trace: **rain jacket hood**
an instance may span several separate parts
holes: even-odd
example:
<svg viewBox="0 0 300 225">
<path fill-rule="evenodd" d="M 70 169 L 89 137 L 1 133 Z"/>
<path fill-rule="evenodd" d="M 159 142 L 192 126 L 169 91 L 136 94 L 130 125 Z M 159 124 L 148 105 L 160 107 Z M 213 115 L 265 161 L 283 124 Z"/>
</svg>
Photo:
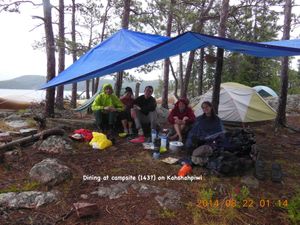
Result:
<svg viewBox="0 0 300 225">
<path fill-rule="evenodd" d="M 105 89 L 108 87 L 111 88 L 112 92 L 113 90 L 112 85 L 110 84 L 103 84 L 102 90 L 101 93 L 105 93 Z"/>
<path fill-rule="evenodd" d="M 117 111 L 122 111 L 124 110 L 124 106 L 123 104 L 117 96 L 113 93 L 109 95 L 105 93 L 105 89 L 108 87 L 109 87 L 113 90 L 111 84 L 104 84 L 102 90 L 102 91 L 95 99 L 92 105 L 92 110 L 95 111 L 99 110 L 102 111 L 104 110 L 104 107 L 111 106 L 115 107 Z"/>
</svg>

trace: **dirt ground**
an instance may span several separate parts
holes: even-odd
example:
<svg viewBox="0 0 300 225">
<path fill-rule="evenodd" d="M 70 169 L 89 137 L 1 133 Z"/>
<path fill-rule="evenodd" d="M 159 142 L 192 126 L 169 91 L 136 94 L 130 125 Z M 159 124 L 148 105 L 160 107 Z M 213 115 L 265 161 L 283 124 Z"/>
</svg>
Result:
<svg viewBox="0 0 300 225">
<path fill-rule="evenodd" d="M 252 169 L 242 176 L 226 177 L 211 175 L 205 168 L 193 167 L 193 176 L 203 176 L 202 181 L 142 181 L 145 183 L 178 191 L 181 195 L 180 207 L 176 210 L 162 209 L 152 195 L 146 197 L 140 196 L 130 191 L 117 199 L 111 200 L 107 198 L 101 198 L 91 194 L 100 184 L 108 186 L 117 182 L 111 180 L 99 182 L 91 181 L 83 181 L 83 175 L 105 176 L 148 175 L 163 176 L 176 175 L 181 165 L 169 165 L 153 159 L 150 150 L 144 150 L 141 144 L 131 144 L 124 138 L 117 138 L 115 146 L 102 151 L 93 149 L 86 143 L 73 142 L 75 153 L 71 155 L 48 155 L 38 152 L 31 146 L 22 148 L 21 153 L 15 161 L 0 163 L 0 193 L 12 189 L 21 190 L 29 181 L 29 172 L 33 165 L 47 158 L 57 158 L 72 170 L 73 178 L 55 187 L 49 187 L 42 185 L 33 185 L 32 190 L 38 190 L 42 191 L 57 190 L 61 193 L 59 201 L 34 209 L 7 210 L 0 212 L 0 224 L 105 224 L 109 225 L 118 224 L 167 224 L 179 225 L 188 224 L 253 224 L 257 225 L 270 224 L 293 224 L 289 218 L 289 204 L 300 188 L 300 134 L 289 129 L 281 129 L 274 133 L 273 123 L 249 126 L 256 133 L 257 147 L 261 153 L 261 159 L 266 162 L 268 175 L 267 179 L 259 182 L 259 186 L 246 188 L 241 181 L 244 177 L 254 178 Z M 96 203 L 101 211 L 98 216 L 79 218 L 71 210 L 74 202 L 83 202 Z M 273 183 L 270 178 L 271 164 L 274 162 L 280 163 L 284 173 L 283 183 Z M 288 117 L 288 123 L 300 129 L 300 116 Z M 81 194 L 86 194 L 88 199 L 82 199 Z M 82 120 L 89 118 L 84 116 Z"/>
</svg>

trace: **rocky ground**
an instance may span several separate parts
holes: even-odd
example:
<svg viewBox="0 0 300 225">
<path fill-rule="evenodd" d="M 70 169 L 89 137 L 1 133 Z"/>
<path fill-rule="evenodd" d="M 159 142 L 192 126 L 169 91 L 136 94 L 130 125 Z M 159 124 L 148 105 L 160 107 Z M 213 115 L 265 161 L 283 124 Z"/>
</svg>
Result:
<svg viewBox="0 0 300 225">
<path fill-rule="evenodd" d="M 274 131 L 272 123 L 249 125 L 256 135 L 257 147 L 261 152 L 260 157 L 265 163 L 267 178 L 263 181 L 257 180 L 253 175 L 253 169 L 238 176 L 225 177 L 213 174 L 201 167 L 194 167 L 191 177 L 198 180 L 193 181 L 183 180 L 172 180 L 172 176 L 177 174 L 182 165 L 170 165 L 152 158 L 151 150 L 144 150 L 142 145 L 129 143 L 126 138 L 117 138 L 114 146 L 104 150 L 95 150 L 86 143 L 73 141 L 68 137 L 74 129 L 85 127 L 92 130 L 92 115 L 75 114 L 70 111 L 61 111 L 55 116 L 61 120 L 47 120 L 46 129 L 52 128 L 58 125 L 64 125 L 65 135 L 42 137 L 31 146 L 29 143 L 15 146 L 4 154 L 0 163 L 0 224 L 181 224 L 254 224 L 258 225 L 267 224 L 295 224 L 299 223 L 300 182 L 300 136 L 297 132 L 287 128 Z M 8 132 L 12 140 L 17 140 L 23 138 L 19 132 L 21 128 L 35 128 L 37 133 L 41 132 L 40 124 L 31 118 L 39 111 L 35 109 L 30 111 L 14 112 L 0 112 L 2 133 Z M 281 183 L 273 183 L 270 178 L 271 164 L 275 162 L 280 163 L 285 176 Z M 300 115 L 288 116 L 288 122 L 294 127 L 300 127 Z M 25 130 L 23 136 L 34 135 L 32 130 Z M 73 119 L 68 124 L 68 119 Z"/>
</svg>

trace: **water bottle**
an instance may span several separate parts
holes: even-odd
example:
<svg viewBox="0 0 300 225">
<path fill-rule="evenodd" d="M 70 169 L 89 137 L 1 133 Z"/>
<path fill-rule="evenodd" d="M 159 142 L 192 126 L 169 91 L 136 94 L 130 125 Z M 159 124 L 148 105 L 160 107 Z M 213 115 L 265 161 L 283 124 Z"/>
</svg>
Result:
<svg viewBox="0 0 300 225">
<path fill-rule="evenodd" d="M 160 153 L 163 153 L 167 151 L 167 145 L 168 139 L 167 135 L 163 134 L 162 136 L 161 134 L 161 142 L 160 149 Z"/>
<path fill-rule="evenodd" d="M 156 139 L 155 137 L 154 144 L 154 151 L 159 152 L 161 143 L 161 140 L 158 136 Z"/>
<path fill-rule="evenodd" d="M 157 131 L 154 129 L 152 129 L 151 134 L 151 139 L 152 143 L 154 143 L 156 138 L 157 138 Z"/>
</svg>

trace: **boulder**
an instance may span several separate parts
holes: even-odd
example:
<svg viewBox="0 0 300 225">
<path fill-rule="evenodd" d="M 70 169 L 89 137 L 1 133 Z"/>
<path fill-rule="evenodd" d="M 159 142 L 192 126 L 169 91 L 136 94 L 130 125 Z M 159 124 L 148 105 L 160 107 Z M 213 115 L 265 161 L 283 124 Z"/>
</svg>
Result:
<svg viewBox="0 0 300 225">
<path fill-rule="evenodd" d="M 72 152 L 72 147 L 69 140 L 66 140 L 64 137 L 56 135 L 51 135 L 53 136 L 50 136 L 46 139 L 42 141 L 42 142 L 38 148 L 38 151 L 51 154 L 57 154 L 64 153 L 68 154 Z"/>
<path fill-rule="evenodd" d="M 48 158 L 34 165 L 30 171 L 30 178 L 34 179 L 43 184 L 49 185 L 52 186 L 56 185 L 72 177 L 72 173 L 70 169 L 66 166 L 63 165 L 59 163 L 57 159 L 52 159 Z"/>
</svg>

